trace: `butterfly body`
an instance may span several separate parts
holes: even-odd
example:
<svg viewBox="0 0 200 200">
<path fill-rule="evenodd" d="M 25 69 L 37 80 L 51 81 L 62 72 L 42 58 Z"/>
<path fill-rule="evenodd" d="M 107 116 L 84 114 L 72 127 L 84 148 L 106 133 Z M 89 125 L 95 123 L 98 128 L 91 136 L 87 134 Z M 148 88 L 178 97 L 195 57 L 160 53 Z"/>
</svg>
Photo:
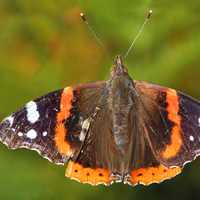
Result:
<svg viewBox="0 0 200 200">
<path fill-rule="evenodd" d="M 173 89 L 155 85 L 140 81 L 132 80 L 127 69 L 123 64 L 121 56 L 117 56 L 109 80 L 69 87 L 50 93 L 26 104 L 25 107 L 6 118 L 0 123 L 0 140 L 11 149 L 24 148 L 35 150 L 44 157 L 56 164 L 67 164 L 66 176 L 84 183 L 88 183 L 94 185 L 102 184 L 109 185 L 114 182 L 121 182 L 132 185 L 158 183 L 166 179 L 172 178 L 181 172 L 184 165 L 193 160 L 200 154 L 200 103 L 196 100 L 184 94 Z"/>
<path fill-rule="evenodd" d="M 133 104 L 135 94 L 134 89 L 134 84 L 132 80 L 129 76 L 123 65 L 120 57 L 117 57 L 116 62 L 116 68 L 112 74 L 112 78 L 108 81 L 107 88 L 109 95 L 107 105 L 108 103 L 108 109 L 109 109 L 112 116 L 112 132 L 114 139 L 116 147 L 122 156 L 123 158 L 126 154 L 127 155 L 131 141 L 131 135 L 128 133 L 130 132 L 129 127 L 129 116 L 132 109 L 134 109 L 134 102 Z"/>
</svg>

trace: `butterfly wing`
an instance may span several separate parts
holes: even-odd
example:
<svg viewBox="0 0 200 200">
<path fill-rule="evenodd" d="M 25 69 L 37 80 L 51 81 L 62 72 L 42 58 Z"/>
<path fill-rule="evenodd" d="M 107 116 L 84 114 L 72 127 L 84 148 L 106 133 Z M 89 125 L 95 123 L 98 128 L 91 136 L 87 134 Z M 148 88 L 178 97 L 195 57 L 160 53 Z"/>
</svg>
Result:
<svg viewBox="0 0 200 200">
<path fill-rule="evenodd" d="M 84 119 L 91 115 L 95 108 L 99 98 L 101 89 L 104 87 L 104 82 L 99 83 L 89 84 L 75 87 L 70 87 L 50 93 L 26 104 L 26 106 L 17 112 L 4 119 L 0 124 L 0 141 L 11 149 L 24 148 L 35 150 L 44 157 L 56 164 L 65 164 L 69 158 L 73 156 L 75 152 L 80 148 L 82 142 L 79 137 L 81 132 L 82 125 L 81 124 Z M 86 105 L 91 104 L 89 107 Z"/>
<path fill-rule="evenodd" d="M 141 126 L 140 132 L 145 138 L 151 150 L 146 154 L 152 155 L 156 161 L 155 163 L 151 163 L 143 162 L 143 166 L 132 169 L 131 178 L 131 184 L 142 183 L 146 185 L 152 183 L 161 181 L 172 177 L 181 172 L 182 167 L 188 162 L 192 161 L 199 155 L 200 149 L 200 126 L 199 122 L 200 112 L 200 103 L 196 100 L 182 93 L 175 90 L 139 81 L 135 81 L 136 91 L 137 91 L 140 104 L 140 113 L 141 119 L 140 128 Z"/>
</svg>

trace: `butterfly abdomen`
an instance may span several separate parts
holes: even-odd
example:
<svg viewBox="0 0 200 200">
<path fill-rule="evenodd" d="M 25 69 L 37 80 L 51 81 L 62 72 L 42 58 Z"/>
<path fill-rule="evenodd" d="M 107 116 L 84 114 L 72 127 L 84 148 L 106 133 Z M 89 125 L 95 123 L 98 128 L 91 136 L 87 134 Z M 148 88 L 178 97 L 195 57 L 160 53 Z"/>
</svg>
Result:
<svg viewBox="0 0 200 200">
<path fill-rule="evenodd" d="M 130 112 L 133 106 L 133 100 L 131 96 L 129 95 L 132 87 L 133 87 L 132 83 L 128 76 L 116 76 L 111 80 L 109 86 L 108 84 L 108 89 L 110 94 L 108 100 L 109 107 L 112 115 L 113 128 L 112 130 L 114 138 L 114 140 L 118 150 L 124 155 L 126 154 L 129 148 L 130 141 L 131 139 L 129 133 L 128 135 L 129 119 Z"/>
</svg>

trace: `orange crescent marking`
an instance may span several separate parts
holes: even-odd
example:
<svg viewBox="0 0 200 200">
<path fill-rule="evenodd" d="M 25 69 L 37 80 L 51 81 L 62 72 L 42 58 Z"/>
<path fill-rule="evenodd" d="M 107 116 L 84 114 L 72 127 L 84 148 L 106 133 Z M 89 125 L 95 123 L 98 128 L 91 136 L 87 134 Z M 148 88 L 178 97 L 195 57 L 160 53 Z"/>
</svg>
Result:
<svg viewBox="0 0 200 200">
<path fill-rule="evenodd" d="M 181 168 L 179 167 L 168 168 L 162 165 L 160 165 L 156 167 L 152 167 L 137 169 L 132 171 L 131 174 L 130 182 L 134 185 L 139 184 L 148 185 L 152 183 L 158 183 L 164 180 L 169 179 L 175 176 L 180 173 L 181 173 Z"/>
<path fill-rule="evenodd" d="M 103 184 L 108 185 L 112 183 L 112 178 L 111 180 L 110 174 L 111 174 L 109 170 L 101 168 L 91 169 L 93 168 L 86 168 L 77 163 L 73 162 L 74 161 L 69 161 L 65 174 L 65 176 L 80 182 L 83 183 L 87 183 L 93 185 Z"/>
<path fill-rule="evenodd" d="M 63 91 L 61 98 L 60 107 L 60 111 L 57 115 L 57 125 L 55 131 L 55 142 L 59 152 L 62 154 L 69 156 L 72 155 L 73 152 L 69 144 L 67 143 L 65 138 L 66 138 L 67 131 L 64 125 L 63 120 L 67 119 L 70 115 L 70 110 L 72 107 L 73 93 L 73 89 L 70 87 L 66 87 Z"/>
<path fill-rule="evenodd" d="M 176 91 L 172 89 L 168 89 L 166 99 L 167 105 L 168 103 L 167 109 L 168 115 L 168 119 L 173 122 L 174 122 L 174 125 L 171 132 L 171 143 L 167 145 L 165 149 L 162 153 L 162 157 L 166 159 L 172 158 L 172 157 L 176 156 L 180 149 L 182 144 L 181 131 L 181 118 L 178 114 L 179 108 L 179 103 L 177 93 Z"/>
</svg>

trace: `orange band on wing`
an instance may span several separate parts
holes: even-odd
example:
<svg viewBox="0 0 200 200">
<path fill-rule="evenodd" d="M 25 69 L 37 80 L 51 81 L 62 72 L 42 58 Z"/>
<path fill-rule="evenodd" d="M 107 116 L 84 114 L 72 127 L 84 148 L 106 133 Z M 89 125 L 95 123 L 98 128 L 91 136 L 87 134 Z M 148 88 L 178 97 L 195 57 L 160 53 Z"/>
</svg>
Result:
<svg viewBox="0 0 200 200">
<path fill-rule="evenodd" d="M 166 101 L 168 105 L 167 108 L 168 115 L 168 119 L 174 123 L 174 126 L 172 127 L 171 134 L 171 143 L 167 145 L 165 150 L 162 153 L 162 157 L 166 159 L 172 158 L 172 157 L 176 156 L 180 149 L 182 144 L 181 131 L 181 126 L 180 128 L 181 120 L 181 119 L 178 113 L 179 111 L 179 103 L 177 94 L 175 90 L 171 89 L 170 88 L 167 92 Z"/>
<path fill-rule="evenodd" d="M 152 167 L 137 169 L 132 171 L 131 174 L 130 180 L 131 184 L 135 185 L 138 184 L 148 185 L 152 183 L 158 183 L 164 180 L 169 179 L 175 176 L 181 172 L 181 168 L 179 167 L 168 168 L 162 165 L 160 165 L 156 167 Z"/>
<path fill-rule="evenodd" d="M 106 169 L 98 168 L 94 169 L 90 168 L 85 168 L 79 164 L 72 161 L 69 161 L 66 171 L 65 176 L 78 181 L 82 183 L 87 183 L 93 185 L 103 184 L 107 185 L 111 184 L 112 180 L 110 176 L 111 173 Z"/>
<path fill-rule="evenodd" d="M 60 111 L 57 115 L 57 124 L 55 132 L 55 142 L 58 149 L 59 153 L 69 156 L 73 153 L 71 147 L 70 149 L 70 145 L 66 142 L 66 137 L 67 131 L 65 128 L 63 121 L 69 117 L 70 115 L 70 110 L 72 107 L 73 93 L 73 89 L 70 87 L 68 87 L 64 89 L 61 97 L 60 107 Z"/>
</svg>

